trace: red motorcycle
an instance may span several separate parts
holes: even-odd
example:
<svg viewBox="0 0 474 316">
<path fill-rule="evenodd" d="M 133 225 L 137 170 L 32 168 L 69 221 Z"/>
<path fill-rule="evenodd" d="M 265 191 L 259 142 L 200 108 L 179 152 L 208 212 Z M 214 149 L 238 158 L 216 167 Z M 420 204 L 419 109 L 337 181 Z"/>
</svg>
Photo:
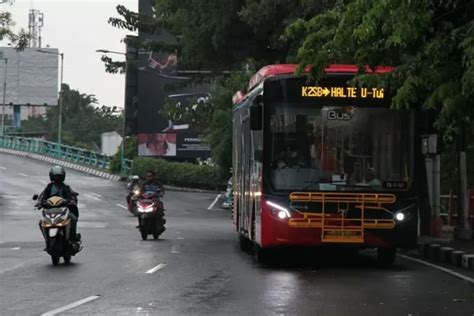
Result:
<svg viewBox="0 0 474 316">
<path fill-rule="evenodd" d="M 142 239 L 146 240 L 149 234 L 153 235 L 154 239 L 158 239 L 161 234 L 166 230 L 165 226 L 166 221 L 164 217 L 164 206 L 162 200 L 164 193 L 161 189 L 156 191 L 147 191 L 142 193 L 139 198 L 137 202 L 137 214 L 139 223 L 138 227 L 140 231 Z"/>
</svg>

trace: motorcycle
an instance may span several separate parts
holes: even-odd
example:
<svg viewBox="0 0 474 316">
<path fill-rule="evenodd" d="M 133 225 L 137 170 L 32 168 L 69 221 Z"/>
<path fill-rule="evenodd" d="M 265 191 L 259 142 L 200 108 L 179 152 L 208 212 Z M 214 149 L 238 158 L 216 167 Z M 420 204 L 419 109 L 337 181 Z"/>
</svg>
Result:
<svg viewBox="0 0 474 316">
<path fill-rule="evenodd" d="M 166 221 L 164 217 L 164 208 L 163 203 L 161 199 L 164 195 L 163 191 L 159 190 L 157 191 L 147 191 L 141 194 L 137 202 L 137 209 L 139 225 L 138 227 L 140 231 L 142 239 L 145 240 L 147 239 L 148 235 L 152 234 L 155 240 L 166 230 L 165 226 Z"/>
<path fill-rule="evenodd" d="M 69 264 L 72 257 L 82 250 L 82 243 L 80 240 L 80 234 L 78 234 L 78 241 L 71 241 L 70 231 L 72 223 L 69 217 L 70 211 L 68 206 L 72 204 L 77 204 L 77 199 L 78 193 L 73 192 L 73 199 L 69 205 L 66 200 L 58 196 L 52 196 L 42 205 L 36 204 L 35 207 L 42 210 L 42 216 L 39 223 L 39 226 L 45 240 L 46 244 L 45 250 L 51 257 L 53 265 L 58 265 L 61 257 L 63 257 L 65 263 Z M 37 201 L 39 196 L 35 194 L 32 199 Z"/>
</svg>

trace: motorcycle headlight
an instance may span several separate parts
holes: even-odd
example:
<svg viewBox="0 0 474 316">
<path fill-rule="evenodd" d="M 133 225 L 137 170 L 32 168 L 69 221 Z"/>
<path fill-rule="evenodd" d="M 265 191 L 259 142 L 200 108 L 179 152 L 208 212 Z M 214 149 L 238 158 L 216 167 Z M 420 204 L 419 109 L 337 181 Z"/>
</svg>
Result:
<svg viewBox="0 0 474 316">
<path fill-rule="evenodd" d="M 139 194 L 140 196 L 140 191 L 138 190 L 134 190 L 134 195 L 138 196 Z"/>
</svg>

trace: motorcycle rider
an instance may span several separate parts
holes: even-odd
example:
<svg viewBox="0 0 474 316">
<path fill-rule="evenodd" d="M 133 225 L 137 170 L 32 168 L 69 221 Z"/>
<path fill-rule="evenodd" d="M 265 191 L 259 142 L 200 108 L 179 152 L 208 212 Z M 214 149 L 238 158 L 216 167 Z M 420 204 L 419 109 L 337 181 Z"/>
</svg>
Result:
<svg viewBox="0 0 474 316">
<path fill-rule="evenodd" d="M 135 187 L 140 185 L 140 179 L 138 175 L 133 175 L 129 183 L 127 185 L 127 195 L 126 199 L 127 201 L 127 205 L 130 207 L 131 198 L 134 193 L 133 191 Z"/>
<path fill-rule="evenodd" d="M 161 198 L 164 194 L 164 188 L 162 184 L 156 179 L 156 175 L 154 171 L 150 170 L 146 173 L 145 178 L 145 179 L 141 184 L 141 192 L 146 192 L 150 191 L 155 192 L 159 192 L 159 197 Z M 165 225 L 165 220 L 163 217 L 163 231 L 165 230 L 164 223 Z M 140 225 L 140 218 L 138 218 L 138 222 L 139 226 L 137 226 L 137 229 Z M 164 207 L 163 210 L 164 212 Z"/>
<path fill-rule="evenodd" d="M 150 170 L 146 173 L 145 180 L 142 184 L 142 187 L 144 192 L 149 191 L 161 191 L 164 195 L 164 189 L 162 184 L 156 179 L 156 175 L 155 172 Z"/>
<path fill-rule="evenodd" d="M 65 169 L 61 166 L 56 165 L 52 167 L 49 172 L 50 183 L 46 187 L 40 195 L 38 205 L 41 206 L 47 206 L 47 201 L 50 197 L 55 196 L 61 197 L 66 200 L 69 211 L 70 209 L 69 216 L 71 220 L 71 241 L 80 241 L 80 234 L 77 234 L 77 223 L 79 216 L 79 211 L 77 205 L 76 199 L 70 186 L 65 183 L 64 182 L 66 175 Z"/>
</svg>

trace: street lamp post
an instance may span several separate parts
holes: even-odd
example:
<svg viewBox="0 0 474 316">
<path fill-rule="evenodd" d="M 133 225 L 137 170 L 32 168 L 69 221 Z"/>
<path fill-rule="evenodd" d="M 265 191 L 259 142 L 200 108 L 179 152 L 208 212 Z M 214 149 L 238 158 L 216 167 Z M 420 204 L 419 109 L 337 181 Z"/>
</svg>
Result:
<svg viewBox="0 0 474 316">
<path fill-rule="evenodd" d="M 7 72 L 7 68 L 8 60 L 7 58 L 3 58 L 5 62 L 4 78 L 3 89 L 3 93 L 2 112 L 1 131 L 1 136 L 4 136 L 5 132 L 5 112 L 6 94 L 6 90 Z"/>
<path fill-rule="evenodd" d="M 61 57 L 61 62 L 60 83 L 60 90 L 59 94 L 58 111 L 58 134 L 57 141 L 59 145 L 61 145 L 62 137 L 62 123 L 63 91 L 63 83 L 64 61 L 64 53 L 57 53 L 53 51 L 49 51 L 38 49 L 37 51 L 42 53 L 51 54 L 57 55 Z"/>
<path fill-rule="evenodd" d="M 126 132 L 125 133 L 126 125 L 126 116 L 125 118 L 126 112 L 126 100 L 124 100 L 122 125 L 122 141 L 120 149 L 120 165 L 121 163 L 120 170 L 121 174 L 123 174 L 124 170 L 124 162 L 125 156 L 124 151 Z M 113 54 L 117 54 L 122 55 L 126 57 L 126 53 L 114 51 L 112 51 L 104 49 L 97 49 L 96 52 L 107 54 L 108 53 Z M 127 72 L 127 61 L 125 58 L 125 75 Z"/>
</svg>

